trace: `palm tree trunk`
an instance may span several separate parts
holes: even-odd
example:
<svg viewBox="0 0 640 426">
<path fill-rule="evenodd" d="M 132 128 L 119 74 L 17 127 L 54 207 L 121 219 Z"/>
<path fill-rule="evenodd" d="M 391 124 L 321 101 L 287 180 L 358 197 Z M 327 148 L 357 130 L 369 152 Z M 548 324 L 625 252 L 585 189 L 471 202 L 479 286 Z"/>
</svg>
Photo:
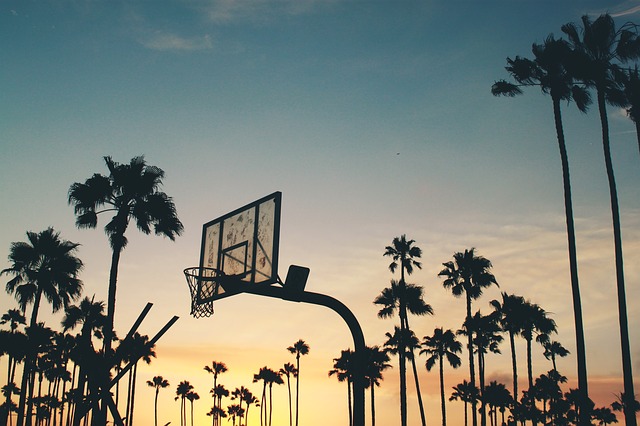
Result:
<svg viewBox="0 0 640 426">
<path fill-rule="evenodd" d="M 154 403 L 154 425 L 157 426 L 158 426 L 158 403 L 159 387 L 156 386 L 156 389 Z"/>
<path fill-rule="evenodd" d="M 639 151 L 640 153 L 640 120 L 634 120 L 634 123 L 636 128 L 636 132 L 638 144 Z"/>
<path fill-rule="evenodd" d="M 348 404 L 349 422 L 349 426 L 353 426 L 353 406 L 352 402 L 351 381 L 347 379 L 348 393 Z"/>
<path fill-rule="evenodd" d="M 288 374 L 287 376 L 288 395 L 289 409 L 289 422 L 290 426 L 292 426 L 293 422 L 292 409 L 292 397 L 291 393 L 290 378 Z M 242 399 L 240 399 L 240 402 L 242 402 Z"/>
<path fill-rule="evenodd" d="M 585 344 L 580 291 L 578 273 L 576 243 L 572 203 L 569 166 L 562 121 L 560 105 L 560 99 L 556 96 L 552 97 L 553 102 L 554 120 L 561 159 L 563 180 L 565 211 L 569 256 L 570 272 L 574 318 L 576 337 L 576 350 L 578 382 L 578 388 L 581 398 L 582 411 L 586 412 L 586 406 L 588 399 L 588 389 L 586 359 L 586 349 Z M 583 417 L 582 422 L 587 422 L 590 420 Z M 517 395 L 513 397 L 517 399 Z"/>
<path fill-rule="evenodd" d="M 403 339 L 401 339 L 398 350 L 400 382 L 400 402 L 401 426 L 407 426 L 407 396 L 406 373 L 406 366 L 405 345 Z M 399 310 L 400 328 L 402 332 L 406 329 L 405 324 L 405 320 L 407 316 L 405 296 L 405 276 L 404 265 L 401 265 L 401 277 L 399 285 Z M 404 333 L 400 334 L 404 337 Z"/>
<path fill-rule="evenodd" d="M 269 388 L 269 418 L 268 422 L 269 426 L 271 426 L 272 422 L 272 410 L 273 406 L 272 401 L 272 383 L 270 383 Z"/>
<path fill-rule="evenodd" d="M 517 369 L 517 361 L 515 343 L 515 337 L 513 332 L 509 331 L 510 346 L 511 352 L 512 369 L 513 379 L 513 396 L 515 401 L 517 401 L 518 395 L 518 385 L 517 380 L 518 382 Z"/>
<path fill-rule="evenodd" d="M 426 426 L 426 421 L 423 403 L 421 395 L 417 369 L 415 361 L 415 357 L 413 354 L 413 348 L 412 350 L 411 361 L 413 373 L 415 381 L 417 397 L 418 399 L 418 403 L 420 411 L 422 426 Z"/>
<path fill-rule="evenodd" d="M 135 397 L 136 384 L 137 370 L 137 361 L 132 368 L 133 372 L 133 375 L 131 387 L 131 403 L 130 407 L 129 418 L 127 421 L 127 425 L 129 426 L 133 426 L 134 411 Z"/>
<path fill-rule="evenodd" d="M 479 349 L 478 354 L 478 368 L 480 389 L 481 401 L 481 406 L 480 410 L 481 416 L 481 426 L 486 426 L 486 405 L 484 395 L 485 388 L 484 383 L 484 372 L 485 374 L 484 365 L 484 354 Z"/>
<path fill-rule="evenodd" d="M 623 260 L 621 229 L 617 190 L 611 155 L 608 122 L 604 92 L 600 87 L 597 92 L 599 110 L 602 129 L 603 148 L 609 187 L 613 225 L 615 258 L 620 330 L 622 360 L 624 384 L 624 396 L 626 400 L 624 406 L 625 423 L 629 426 L 637 426 L 634 408 L 634 391 L 628 325 Z"/>
<path fill-rule="evenodd" d="M 445 397 L 444 382 L 443 365 L 443 361 L 442 356 L 440 356 L 439 363 L 440 386 L 441 402 L 442 424 L 442 426 L 446 426 L 446 412 Z"/>
<path fill-rule="evenodd" d="M 299 368 L 300 360 L 300 354 L 301 353 L 297 352 L 296 357 L 296 367 L 298 371 L 296 377 L 296 410 L 295 425 L 298 426 L 299 418 L 299 387 L 300 367 Z"/>
<path fill-rule="evenodd" d="M 469 329 L 467 334 L 468 340 L 469 363 L 470 375 L 470 384 L 473 390 L 475 388 L 475 372 L 473 352 L 473 343 L 472 345 L 473 333 Z M 472 426 L 477 426 L 477 402 L 474 397 L 471 402 L 472 408 Z M 471 299 L 470 295 L 466 293 L 467 324 L 471 323 Z"/>
<path fill-rule="evenodd" d="M 372 417 L 371 426 L 375 426 L 375 397 L 374 393 L 375 383 L 372 381 L 370 381 L 371 393 L 371 415 Z"/>
<path fill-rule="evenodd" d="M 464 406 L 464 425 L 467 426 L 468 426 L 468 404 L 466 400 L 465 399 Z"/>
</svg>

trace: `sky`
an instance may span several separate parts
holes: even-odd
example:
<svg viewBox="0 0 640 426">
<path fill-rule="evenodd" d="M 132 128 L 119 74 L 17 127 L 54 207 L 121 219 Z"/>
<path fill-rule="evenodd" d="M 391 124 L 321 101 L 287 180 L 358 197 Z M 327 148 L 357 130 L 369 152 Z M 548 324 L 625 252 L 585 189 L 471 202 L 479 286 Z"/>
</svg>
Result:
<svg viewBox="0 0 640 426">
<path fill-rule="evenodd" d="M 224 362 L 230 370 L 218 380 L 230 390 L 245 385 L 259 396 L 260 386 L 250 382 L 261 366 L 277 369 L 295 358 L 285 349 L 300 338 L 310 345 L 310 353 L 301 359 L 300 425 L 347 424 L 346 386 L 327 374 L 341 350 L 354 346 L 345 323 L 327 308 L 241 294 L 216 302 L 214 316 L 198 320 L 189 316 L 190 297 L 182 269 L 198 265 L 202 224 L 275 191 L 283 192 L 279 275 L 293 263 L 311 268 L 307 290 L 329 295 L 345 303 L 360 321 L 368 345 L 381 345 L 398 318 L 379 320 L 373 300 L 394 276 L 383 253 L 394 237 L 405 234 L 423 250 L 423 266 L 407 280 L 422 287 L 435 315 L 409 319 L 419 339 L 439 327 L 460 329 L 465 311 L 464 301 L 445 291 L 437 274 L 454 253 L 472 247 L 491 261 L 499 286 L 489 289 L 472 307 L 486 313 L 501 291 L 518 294 L 543 307 L 559 325 L 557 338 L 572 354 L 558 361 L 558 369 L 576 386 L 575 344 L 560 163 L 550 99 L 533 87 L 517 98 L 496 98 L 489 92 L 494 81 L 507 78 L 506 57 L 531 56 L 531 44 L 541 42 L 551 33 L 561 36 L 560 25 L 609 11 L 619 23 L 640 21 L 639 1 L 369 1 L 339 0 L 55 1 L 3 0 L 0 4 L 0 191 L 0 268 L 6 268 L 10 244 L 52 226 L 66 239 L 81 244 L 78 254 L 83 261 L 84 296 L 106 299 L 111 250 L 102 228 L 109 217 L 100 217 L 97 230 L 78 230 L 66 196 L 70 185 L 106 171 L 104 155 L 124 164 L 137 155 L 166 172 L 163 189 L 174 201 L 186 232 L 174 242 L 130 229 L 119 271 L 115 329 L 124 336 L 147 302 L 155 304 L 138 331 L 152 336 L 174 315 L 181 317 L 156 345 L 157 359 L 139 368 L 135 422 L 152 424 L 154 391 L 144 381 L 162 374 L 172 385 L 160 393 L 160 421 L 179 425 L 179 402 L 174 401 L 176 384 L 188 379 L 202 398 L 195 403 L 196 424 L 207 424 L 212 377 L 202 369 L 213 361 Z M 591 398 L 600 406 L 610 404 L 622 388 L 610 204 L 596 109 L 582 115 L 572 104 L 562 106 L 570 162 Z M 640 370 L 640 342 L 635 331 L 640 321 L 640 159 L 634 127 L 623 110 L 609 108 L 613 158 L 620 206 L 633 366 L 637 378 Z M 399 424 L 397 359 L 376 393 L 378 424 Z M 418 363 L 429 424 L 440 422 L 437 371 L 426 372 L 423 356 Z M 487 379 L 510 383 L 509 345 L 502 345 L 502 355 L 487 358 Z M 287 424 L 288 414 L 286 385 L 274 389 L 274 424 Z M 468 377 L 467 363 L 445 372 L 447 389 Z M 414 388 L 409 386 L 409 425 L 420 423 Z M 447 403 L 450 424 L 461 424 L 463 403 Z M 62 315 L 42 306 L 40 317 L 57 329 Z M 534 375 L 552 368 L 535 346 Z M 526 381 L 525 344 L 518 340 L 519 376 Z M 17 306 L 12 295 L 0 295 L 0 312 Z M 260 417 L 254 407 L 249 424 L 256 425 Z"/>
</svg>

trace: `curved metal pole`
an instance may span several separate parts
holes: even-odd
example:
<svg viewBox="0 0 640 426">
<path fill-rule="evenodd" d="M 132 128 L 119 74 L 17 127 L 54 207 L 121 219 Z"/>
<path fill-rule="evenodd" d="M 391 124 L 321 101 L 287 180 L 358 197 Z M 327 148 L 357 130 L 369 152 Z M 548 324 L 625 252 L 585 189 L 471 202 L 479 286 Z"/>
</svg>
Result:
<svg viewBox="0 0 640 426">
<path fill-rule="evenodd" d="M 347 324 L 353 337 L 355 362 L 354 376 L 354 409 L 353 426 L 364 426 L 365 422 L 365 383 L 363 371 L 364 367 L 365 340 L 362 329 L 353 313 L 340 301 L 332 297 L 322 294 L 304 291 L 300 292 L 296 292 L 288 291 L 282 287 L 268 286 L 246 286 L 243 290 L 248 293 L 277 298 L 297 302 L 303 302 L 328 307 L 340 315 Z"/>
</svg>

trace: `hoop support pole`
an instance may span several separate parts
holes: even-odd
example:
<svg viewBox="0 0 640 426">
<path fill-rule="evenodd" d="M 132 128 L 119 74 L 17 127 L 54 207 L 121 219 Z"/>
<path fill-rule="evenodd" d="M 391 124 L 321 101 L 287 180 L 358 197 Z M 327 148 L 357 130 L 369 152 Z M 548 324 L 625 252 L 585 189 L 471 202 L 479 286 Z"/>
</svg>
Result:
<svg viewBox="0 0 640 426">
<path fill-rule="evenodd" d="M 361 327 L 354 314 L 343 303 L 336 299 L 327 295 L 305 291 L 292 293 L 281 287 L 271 286 L 253 286 L 247 285 L 243 287 L 243 291 L 247 293 L 282 299 L 290 301 L 308 303 L 327 307 L 339 314 L 346 323 L 352 335 L 354 345 L 355 367 L 354 376 L 354 409 L 353 426 L 364 426 L 365 422 L 365 381 L 363 371 L 364 365 L 365 343 L 364 335 Z"/>
</svg>

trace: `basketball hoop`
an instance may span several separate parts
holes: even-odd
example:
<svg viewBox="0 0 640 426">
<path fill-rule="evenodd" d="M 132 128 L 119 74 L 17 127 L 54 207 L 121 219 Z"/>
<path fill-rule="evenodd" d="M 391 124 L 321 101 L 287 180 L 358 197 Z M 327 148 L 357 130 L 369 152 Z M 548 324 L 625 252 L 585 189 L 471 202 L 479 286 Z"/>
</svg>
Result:
<svg viewBox="0 0 640 426">
<path fill-rule="evenodd" d="M 225 274 L 217 269 L 205 267 L 192 267 L 184 269 L 184 272 L 189 288 L 191 296 L 191 310 L 190 314 L 196 318 L 209 317 L 214 313 L 212 296 L 216 294 L 220 285 L 219 280 Z"/>
</svg>

